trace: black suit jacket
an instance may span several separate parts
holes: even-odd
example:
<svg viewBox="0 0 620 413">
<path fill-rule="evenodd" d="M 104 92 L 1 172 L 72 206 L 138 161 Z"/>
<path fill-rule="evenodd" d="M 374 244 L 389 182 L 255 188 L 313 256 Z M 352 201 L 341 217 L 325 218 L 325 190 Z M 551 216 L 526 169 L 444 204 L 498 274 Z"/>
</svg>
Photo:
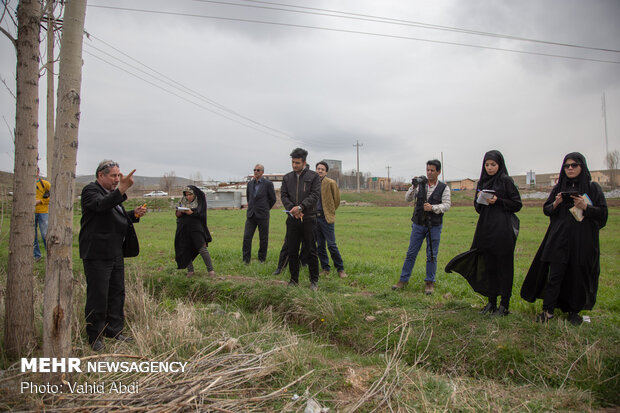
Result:
<svg viewBox="0 0 620 413">
<path fill-rule="evenodd" d="M 249 218 L 253 217 L 258 220 L 267 219 L 269 218 L 270 209 L 272 208 L 276 201 L 276 197 L 273 183 L 267 179 L 261 177 L 260 186 L 255 197 L 254 192 L 256 181 L 254 178 L 247 184 L 246 193 L 248 203 L 247 216 Z"/>
<path fill-rule="evenodd" d="M 81 195 L 81 204 L 82 210 L 81 227 L 79 235 L 80 259 L 112 259 L 122 256 L 131 257 L 139 254 L 139 246 L 133 223 L 139 221 L 131 210 L 129 215 L 121 204 L 128 198 L 125 194 L 121 194 L 118 189 L 108 192 L 97 182 L 92 182 L 83 188 Z"/>
</svg>

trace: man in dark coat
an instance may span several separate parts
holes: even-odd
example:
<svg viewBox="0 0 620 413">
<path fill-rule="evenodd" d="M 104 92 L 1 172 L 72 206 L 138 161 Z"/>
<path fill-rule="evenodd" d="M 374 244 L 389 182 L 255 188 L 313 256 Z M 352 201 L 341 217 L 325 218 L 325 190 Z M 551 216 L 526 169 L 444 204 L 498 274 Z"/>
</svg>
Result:
<svg viewBox="0 0 620 413">
<path fill-rule="evenodd" d="M 578 326 L 583 320 L 578 312 L 592 309 L 596 300 L 600 270 L 599 230 L 606 225 L 608 215 L 607 204 L 602 189 L 597 183 L 592 181 L 584 156 L 576 151 L 565 155 L 558 182 L 551 192 L 543 207 L 544 214 L 550 217 L 549 227 L 527 274 L 521 289 L 521 297 L 527 301 L 533 302 L 538 298 L 543 298 L 543 311 L 538 317 L 539 321 L 545 322 L 554 317 L 554 311 L 556 307 L 568 313 L 568 321 Z"/>
<path fill-rule="evenodd" d="M 299 255 L 300 245 L 303 240 L 308 250 L 308 262 L 310 277 L 310 288 L 315 291 L 318 289 L 318 261 L 314 231 L 316 223 L 316 207 L 320 195 L 321 183 L 319 176 L 316 172 L 310 170 L 306 162 L 307 151 L 297 147 L 290 155 L 292 160 L 292 166 L 293 170 L 284 176 L 281 189 L 281 201 L 289 215 L 286 222 L 287 228 L 286 236 L 288 247 L 290 279 L 289 286 L 297 286 L 299 281 Z"/>
<path fill-rule="evenodd" d="M 254 178 L 247 185 L 246 194 L 248 203 L 247 216 L 245 226 L 242 251 L 243 255 L 243 260 L 246 264 L 250 264 L 251 254 L 252 240 L 257 227 L 259 231 L 259 245 L 258 258 L 260 262 L 265 262 L 268 248 L 268 242 L 270 211 L 276 201 L 276 197 L 273 184 L 270 180 L 263 178 L 264 170 L 264 166 L 258 163 L 254 168 Z"/>
<path fill-rule="evenodd" d="M 96 169 L 96 181 L 84 186 L 81 195 L 82 216 L 79 237 L 79 248 L 87 283 L 87 293 L 85 310 L 86 320 L 86 330 L 91 347 L 96 351 L 104 349 L 103 336 L 127 342 L 130 338 L 122 334 L 124 323 L 124 301 L 125 297 L 124 278 L 124 257 L 138 256 L 139 250 L 138 240 L 133 226 L 146 212 L 145 206 L 141 206 L 127 213 L 122 204 L 127 198 L 126 192 L 133 184 L 134 170 L 125 176 L 121 174 L 117 163 L 110 160 L 103 160 Z"/>
</svg>

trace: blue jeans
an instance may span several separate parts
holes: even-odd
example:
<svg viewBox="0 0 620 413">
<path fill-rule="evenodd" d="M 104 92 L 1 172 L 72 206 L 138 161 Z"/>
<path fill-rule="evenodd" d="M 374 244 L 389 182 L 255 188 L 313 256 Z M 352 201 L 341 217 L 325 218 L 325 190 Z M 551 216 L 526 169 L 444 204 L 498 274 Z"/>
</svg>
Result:
<svg viewBox="0 0 620 413">
<path fill-rule="evenodd" d="M 417 256 L 422 244 L 423 240 L 426 239 L 427 246 L 426 250 L 427 254 L 426 271 L 426 276 L 425 281 L 435 282 L 436 271 L 437 267 L 437 257 L 440 240 L 442 225 L 436 226 L 432 226 L 430 230 L 430 234 L 432 241 L 432 258 L 428 237 L 429 233 L 429 229 L 425 226 L 418 225 L 413 222 L 409 247 L 407 253 L 401 272 L 400 281 L 404 282 L 408 282 L 416 260 Z"/>
<path fill-rule="evenodd" d="M 328 271 L 330 270 L 329 259 L 327 254 L 326 245 L 329 250 L 332 260 L 338 272 L 344 271 L 344 267 L 342 259 L 336 243 L 334 225 L 327 222 L 323 216 L 319 216 L 317 219 L 316 233 L 317 251 L 318 256 L 322 269 Z"/>
<path fill-rule="evenodd" d="M 35 213 L 35 228 L 34 251 L 34 258 L 38 259 L 42 257 L 39 245 L 38 239 L 37 224 L 43 240 L 43 244 L 46 250 L 47 248 L 46 244 L 46 240 L 48 229 L 48 213 Z"/>
</svg>

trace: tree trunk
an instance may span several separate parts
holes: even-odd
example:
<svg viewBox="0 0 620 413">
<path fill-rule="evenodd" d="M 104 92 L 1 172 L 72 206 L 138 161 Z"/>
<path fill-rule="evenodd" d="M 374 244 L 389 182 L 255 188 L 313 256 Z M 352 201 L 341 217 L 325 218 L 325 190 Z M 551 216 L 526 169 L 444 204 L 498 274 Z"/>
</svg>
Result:
<svg viewBox="0 0 620 413">
<path fill-rule="evenodd" d="M 37 162 L 38 136 L 38 96 L 40 12 L 40 4 L 38 0 L 20 0 L 17 11 L 18 25 L 16 78 L 16 107 L 15 152 L 13 199 L 10 228 L 7 283 L 6 287 L 5 338 L 4 342 L 7 355 L 12 358 L 27 354 L 34 344 L 33 271 L 34 218 L 35 204 L 35 182 Z"/>
<path fill-rule="evenodd" d="M 52 194 L 50 202 L 50 210 L 48 240 L 48 254 L 45 283 L 43 325 L 43 349 L 45 357 L 69 357 L 71 350 L 71 327 L 73 280 L 72 248 L 73 242 L 73 205 L 80 111 L 83 37 L 86 6 L 86 0 L 72 0 L 66 2 L 61 42 L 59 70 L 58 97 L 52 172 Z"/>
<path fill-rule="evenodd" d="M 54 138 L 54 70 L 55 66 L 54 61 L 54 0 L 48 0 L 47 8 L 47 81 L 46 126 L 47 134 L 46 132 L 47 168 L 47 172 L 46 176 L 51 179 L 52 173 Z"/>
</svg>

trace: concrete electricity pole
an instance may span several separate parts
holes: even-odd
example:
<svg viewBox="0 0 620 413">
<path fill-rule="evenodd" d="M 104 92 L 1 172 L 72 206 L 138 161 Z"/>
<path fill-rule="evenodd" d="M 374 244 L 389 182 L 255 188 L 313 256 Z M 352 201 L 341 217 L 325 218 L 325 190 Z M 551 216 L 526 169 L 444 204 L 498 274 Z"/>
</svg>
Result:
<svg viewBox="0 0 620 413">
<path fill-rule="evenodd" d="M 387 165 L 389 166 L 386 166 L 386 168 L 388 172 L 388 190 L 392 190 L 391 189 L 390 172 L 391 166 Z"/>
<path fill-rule="evenodd" d="M 352 145 L 356 147 L 357 157 L 357 193 L 360 193 L 360 180 L 359 161 L 359 147 L 364 145 L 359 143 L 359 141 L 356 141 L 356 144 Z"/>
</svg>

